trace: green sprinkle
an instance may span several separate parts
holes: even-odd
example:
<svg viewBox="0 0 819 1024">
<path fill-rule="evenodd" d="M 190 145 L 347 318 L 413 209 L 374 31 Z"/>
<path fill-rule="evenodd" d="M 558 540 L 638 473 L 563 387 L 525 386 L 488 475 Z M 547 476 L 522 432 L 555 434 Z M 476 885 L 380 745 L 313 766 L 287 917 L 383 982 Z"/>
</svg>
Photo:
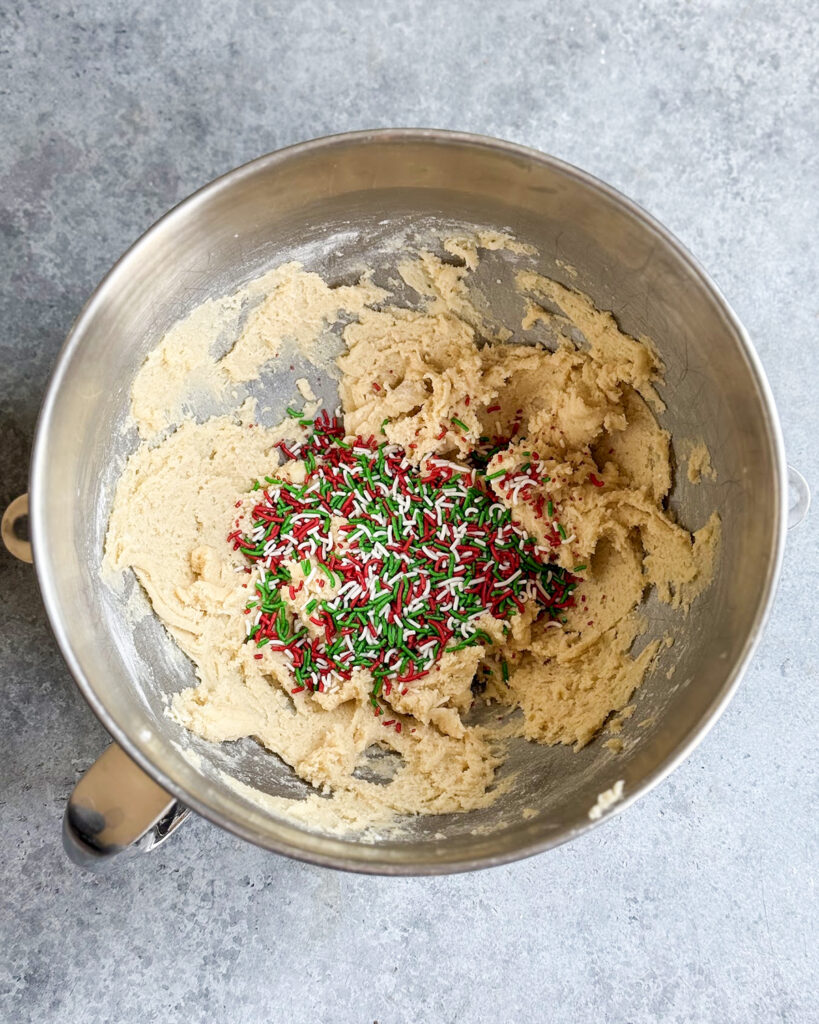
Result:
<svg viewBox="0 0 819 1024">
<path fill-rule="evenodd" d="M 586 570 L 587 566 L 586 564 L 581 564 L 575 566 L 572 571 L 575 573 L 581 572 L 585 570 Z"/>
<path fill-rule="evenodd" d="M 500 470 L 496 472 L 488 475 L 487 474 L 486 479 L 490 481 L 506 475 L 507 471 L 505 470 Z"/>
<path fill-rule="evenodd" d="M 508 682 L 509 676 L 509 671 L 508 664 L 505 658 L 501 660 L 501 666 L 502 676 L 504 683 Z"/>
<path fill-rule="evenodd" d="M 319 568 L 324 572 L 332 586 L 336 585 L 335 584 L 335 577 L 331 570 L 322 562 L 320 561 L 316 564 L 318 564 Z"/>
<path fill-rule="evenodd" d="M 452 416 L 451 422 L 465 432 L 468 432 L 469 427 L 459 419 Z"/>
</svg>

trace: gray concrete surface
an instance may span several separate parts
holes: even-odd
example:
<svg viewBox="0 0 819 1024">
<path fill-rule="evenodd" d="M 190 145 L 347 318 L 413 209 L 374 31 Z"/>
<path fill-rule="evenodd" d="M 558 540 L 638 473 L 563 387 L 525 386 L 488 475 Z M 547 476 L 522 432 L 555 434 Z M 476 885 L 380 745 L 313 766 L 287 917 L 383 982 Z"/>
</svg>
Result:
<svg viewBox="0 0 819 1024">
<path fill-rule="evenodd" d="M 819 583 L 817 514 L 791 535 L 775 613 L 752 669 L 727 713 L 696 753 L 658 791 L 581 841 L 530 861 L 472 876 L 395 880 L 349 876 L 284 861 L 196 820 L 152 858 L 126 864 L 110 878 L 87 877 L 68 866 L 58 831 L 66 794 L 107 739 L 72 684 L 48 629 L 31 571 L 0 552 L 0 844 L 0 1020 L 11 1022 L 543 1022 L 803 1022 L 819 1020 L 811 979 L 816 962 L 817 652 L 815 604 Z M 746 324 L 766 365 L 781 412 L 790 459 L 815 483 L 817 348 L 817 38 L 809 1 L 571 2 L 297 2 L 116 3 L 6 1 L 0 14 L 0 505 L 23 490 L 36 411 L 58 346 L 85 298 L 112 261 L 166 208 L 220 172 L 263 152 L 312 136 L 359 127 L 421 125 L 475 130 L 543 148 L 612 182 L 663 220 L 709 268 Z"/>
</svg>

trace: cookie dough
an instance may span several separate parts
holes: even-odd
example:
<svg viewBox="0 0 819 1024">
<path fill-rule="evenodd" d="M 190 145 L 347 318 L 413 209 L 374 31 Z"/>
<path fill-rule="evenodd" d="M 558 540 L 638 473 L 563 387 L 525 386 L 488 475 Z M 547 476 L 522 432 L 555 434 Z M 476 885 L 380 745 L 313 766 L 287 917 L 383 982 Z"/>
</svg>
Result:
<svg viewBox="0 0 819 1024">
<path fill-rule="evenodd" d="M 206 305 L 173 329 L 147 360 L 133 387 L 133 415 L 143 440 L 130 458 L 117 487 L 105 547 L 105 574 L 133 570 L 169 633 L 195 664 L 199 685 L 174 695 L 171 713 L 190 730 L 213 743 L 253 736 L 327 797 L 293 809 L 294 816 L 359 829 L 407 815 L 466 811 L 492 803 L 504 788 L 492 784 L 510 735 L 517 733 L 537 743 L 584 746 L 613 713 L 626 707 L 663 643 L 656 639 L 634 654 L 635 641 L 645 627 L 638 608 L 649 587 L 682 613 L 712 578 L 720 528 L 716 514 L 692 536 L 664 507 L 671 484 L 670 437 L 657 423 L 663 367 L 651 341 L 629 337 L 584 295 L 526 269 L 516 274 L 523 318 L 519 325 L 491 325 L 470 284 L 482 248 L 503 248 L 503 235 L 445 240 L 457 264 L 426 251 L 404 256 L 398 271 L 420 297 L 417 310 L 388 304 L 389 295 L 365 275 L 358 284 L 333 288 L 295 263 L 279 267 L 238 295 Z M 363 668 L 334 693 L 295 692 L 288 659 L 245 643 L 248 583 L 243 556 L 225 538 L 243 527 L 256 500 L 250 485 L 282 466 L 277 442 L 306 432 L 291 419 L 274 428 L 263 426 L 250 399 L 237 412 L 196 422 L 183 416 L 192 387 L 204 387 L 221 396 L 238 383 L 252 380 L 290 345 L 319 362 L 323 332 L 341 320 L 345 352 L 337 359 L 344 427 L 349 438 L 382 434 L 417 466 L 433 455 L 466 465 L 478 437 L 506 438 L 485 469 L 497 500 L 540 545 L 554 543 L 554 521 L 542 509 L 553 508 L 563 530 L 551 560 L 568 570 L 584 565 L 575 605 L 554 622 L 529 601 L 489 643 L 443 654 L 436 671 L 382 698 L 404 729 L 385 729 L 371 706 L 372 674 Z M 517 492 L 505 490 L 502 471 L 518 471 L 536 449 L 548 482 Z M 393 751 L 399 758 L 387 785 L 361 777 L 363 758 L 375 749 Z M 471 720 L 474 702 L 495 701 L 508 716 L 494 729 Z M 545 324 L 557 339 L 554 348 L 524 343 L 531 331 Z M 235 339 L 225 356 L 212 355 L 226 329 Z M 292 615 L 307 620 L 303 593 L 290 601 Z M 298 384 L 302 400 L 315 397 L 307 382 Z M 249 294 L 257 304 L 240 327 Z M 301 472 L 291 461 L 276 474 Z M 531 251 L 516 247 L 516 261 Z"/>
</svg>

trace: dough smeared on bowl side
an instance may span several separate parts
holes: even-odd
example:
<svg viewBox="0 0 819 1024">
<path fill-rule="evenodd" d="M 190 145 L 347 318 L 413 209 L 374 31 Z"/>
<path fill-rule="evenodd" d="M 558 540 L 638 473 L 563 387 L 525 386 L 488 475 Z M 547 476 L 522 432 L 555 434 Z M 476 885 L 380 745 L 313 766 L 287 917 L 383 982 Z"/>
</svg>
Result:
<svg viewBox="0 0 819 1024">
<path fill-rule="evenodd" d="M 254 736 L 324 795 L 298 804 L 269 798 L 270 807 L 325 829 L 354 830 L 387 824 L 398 816 L 466 811 L 491 804 L 505 788 L 495 781 L 511 733 L 538 743 L 583 746 L 595 737 L 611 713 L 624 709 L 655 659 L 661 640 L 632 651 L 645 625 L 638 610 L 649 586 L 665 604 L 685 610 L 712 579 L 719 535 L 717 514 L 693 535 L 669 516 L 664 504 L 671 486 L 670 438 L 656 421 L 664 368 L 650 340 L 632 338 L 584 295 L 529 270 L 517 271 L 523 313 L 521 324 L 490 326 L 469 298 L 481 248 L 515 247 L 518 261 L 532 253 L 503 235 L 488 233 L 443 242 L 457 266 L 427 251 L 404 256 L 399 267 L 403 280 L 419 293 L 419 309 L 388 305 L 389 295 L 365 275 L 358 284 L 334 288 L 293 262 L 277 268 L 235 296 L 205 305 L 168 333 L 146 362 L 133 387 L 133 411 L 142 439 L 119 480 L 106 541 L 105 570 L 133 570 L 172 637 L 195 664 L 199 684 L 174 696 L 173 715 L 195 734 L 214 743 Z M 304 441 L 310 429 L 289 418 L 275 429 L 260 425 L 252 401 L 232 413 L 197 422 L 184 418 L 186 390 L 203 384 L 215 393 L 254 379 L 289 344 L 318 361 L 321 334 L 341 319 L 345 350 L 338 360 L 343 423 L 348 439 L 372 437 L 399 448 L 416 468 L 434 456 L 464 466 L 479 464 L 493 499 L 561 567 L 582 577 L 573 602 L 556 621 L 531 601 L 506 621 L 487 625 L 489 641 L 441 656 L 435 671 L 378 697 L 402 729 L 384 728 L 384 715 L 373 714 L 373 673 L 358 667 L 339 695 L 295 690 L 292 666 L 283 655 L 246 641 L 246 606 L 253 596 L 244 556 L 226 538 L 251 526 L 255 480 L 303 472 L 297 460 L 282 463 L 278 441 Z M 387 784 L 362 777 L 363 758 L 375 747 L 396 752 L 401 760 Z M 488 701 L 519 712 L 512 728 L 473 724 L 471 705 Z M 546 323 L 559 339 L 556 349 L 517 343 Z M 286 600 L 293 622 L 310 623 L 303 594 Z M 237 333 L 232 347 L 218 359 L 211 354 L 226 325 Z M 526 487 L 509 484 L 529 472 L 535 452 L 540 473 Z M 251 295 L 257 304 L 240 329 L 238 313 Z M 313 396 L 308 385 L 298 385 L 302 398 Z"/>
</svg>

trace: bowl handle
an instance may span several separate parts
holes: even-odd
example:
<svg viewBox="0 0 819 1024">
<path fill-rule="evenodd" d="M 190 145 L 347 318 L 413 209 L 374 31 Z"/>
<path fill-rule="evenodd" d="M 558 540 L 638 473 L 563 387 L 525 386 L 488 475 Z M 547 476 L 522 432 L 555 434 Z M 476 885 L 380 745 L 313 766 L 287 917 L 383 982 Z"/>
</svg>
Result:
<svg viewBox="0 0 819 1024">
<path fill-rule="evenodd" d="M 133 852 L 154 850 L 184 821 L 190 811 L 156 783 L 116 743 L 112 743 L 77 784 L 69 798 L 63 821 L 63 840 L 65 851 L 74 863 L 89 870 L 98 871 L 107 866 L 115 855 L 125 851 Z"/>
<path fill-rule="evenodd" d="M 10 503 L 3 514 L 0 529 L 3 543 L 10 554 L 22 561 L 29 563 L 33 562 L 31 543 L 18 537 L 15 530 L 16 522 L 28 516 L 29 507 L 28 500 L 28 493 L 19 496 Z"/>
<path fill-rule="evenodd" d="M 100 870 L 117 854 L 124 851 L 146 851 L 154 849 L 169 836 L 191 812 L 155 782 L 113 742 L 81 779 L 70 796 L 63 821 L 63 841 L 66 852 L 73 862 L 87 869 Z M 28 495 L 24 493 L 10 503 L 3 515 L 0 528 L 3 544 L 14 557 L 28 563 L 33 561 L 31 543 L 18 537 L 15 529 L 17 522 L 29 514 Z"/>
<path fill-rule="evenodd" d="M 788 466 L 788 497 L 789 501 L 787 525 L 789 529 L 800 524 L 806 516 L 810 506 L 811 498 L 809 486 L 803 475 L 793 467 Z"/>
</svg>

